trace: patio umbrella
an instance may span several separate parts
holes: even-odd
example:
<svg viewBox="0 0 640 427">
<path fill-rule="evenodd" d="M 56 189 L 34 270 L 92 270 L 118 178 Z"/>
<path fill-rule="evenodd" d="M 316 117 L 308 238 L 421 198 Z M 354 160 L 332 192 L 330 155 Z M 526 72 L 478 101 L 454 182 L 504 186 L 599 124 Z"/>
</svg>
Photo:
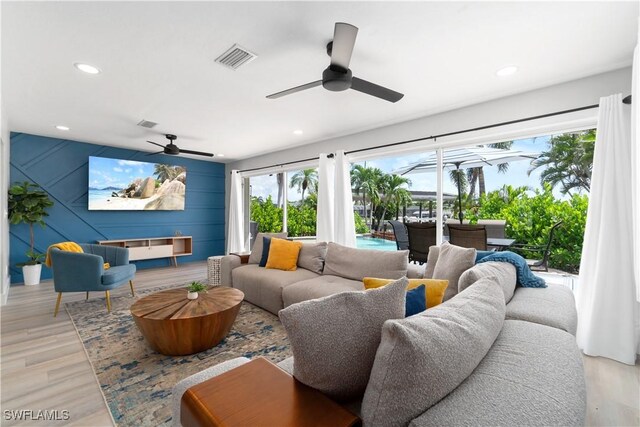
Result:
<svg viewBox="0 0 640 427">
<path fill-rule="evenodd" d="M 532 152 L 527 152 L 520 150 L 491 148 L 483 147 L 471 147 L 467 148 L 458 148 L 446 150 L 443 155 L 443 161 L 444 169 L 453 170 L 490 166 L 522 160 L 529 159 L 534 159 L 538 157 L 540 153 Z M 402 168 L 393 171 L 393 173 L 401 175 L 418 173 L 437 170 L 437 157 L 436 153 L 432 153 L 427 158 L 410 164 Z M 463 218 L 461 200 L 461 190 L 460 175 L 457 173 L 457 182 L 459 209 L 459 219 L 462 224 Z"/>
</svg>

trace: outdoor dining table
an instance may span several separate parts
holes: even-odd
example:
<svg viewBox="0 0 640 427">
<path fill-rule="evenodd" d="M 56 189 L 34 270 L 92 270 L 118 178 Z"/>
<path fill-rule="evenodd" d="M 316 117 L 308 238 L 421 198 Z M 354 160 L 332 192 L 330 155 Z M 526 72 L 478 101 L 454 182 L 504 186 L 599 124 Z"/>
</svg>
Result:
<svg viewBox="0 0 640 427">
<path fill-rule="evenodd" d="M 515 239 L 505 238 L 497 238 L 487 237 L 487 246 L 496 247 L 498 251 L 502 251 L 507 249 L 515 243 Z M 449 236 L 443 236 L 443 239 L 447 241 L 449 240 Z"/>
</svg>

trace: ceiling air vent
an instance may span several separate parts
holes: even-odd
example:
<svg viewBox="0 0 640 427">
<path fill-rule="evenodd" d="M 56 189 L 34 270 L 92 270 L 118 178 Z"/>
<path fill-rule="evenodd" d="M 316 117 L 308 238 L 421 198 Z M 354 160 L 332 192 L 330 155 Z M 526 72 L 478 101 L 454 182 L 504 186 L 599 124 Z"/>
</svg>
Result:
<svg viewBox="0 0 640 427">
<path fill-rule="evenodd" d="M 241 66 L 248 63 L 258 57 L 256 54 L 250 52 L 237 44 L 234 44 L 233 46 L 215 60 L 215 62 L 219 63 L 225 66 L 233 69 L 237 69 Z"/>
<path fill-rule="evenodd" d="M 141 126 L 147 128 L 152 128 L 156 126 L 157 124 L 157 123 L 150 121 L 144 120 L 144 119 L 137 123 L 138 126 Z"/>
</svg>

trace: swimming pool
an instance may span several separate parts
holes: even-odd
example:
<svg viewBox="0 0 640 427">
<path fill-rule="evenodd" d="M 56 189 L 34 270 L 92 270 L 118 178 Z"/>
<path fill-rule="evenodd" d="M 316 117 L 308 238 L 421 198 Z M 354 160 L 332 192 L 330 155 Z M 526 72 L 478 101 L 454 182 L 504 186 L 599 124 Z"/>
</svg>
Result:
<svg viewBox="0 0 640 427">
<path fill-rule="evenodd" d="M 357 236 L 356 241 L 357 248 L 364 249 L 384 250 L 389 251 L 396 251 L 397 249 L 396 242 L 378 238 L 369 237 L 361 236 Z"/>
</svg>

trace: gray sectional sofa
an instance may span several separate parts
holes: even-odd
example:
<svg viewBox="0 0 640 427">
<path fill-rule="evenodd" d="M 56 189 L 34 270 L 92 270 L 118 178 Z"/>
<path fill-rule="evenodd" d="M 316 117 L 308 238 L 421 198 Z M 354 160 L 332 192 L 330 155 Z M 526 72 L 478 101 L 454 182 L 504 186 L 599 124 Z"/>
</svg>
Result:
<svg viewBox="0 0 640 427">
<path fill-rule="evenodd" d="M 366 425 L 409 425 L 414 427 L 463 425 L 506 426 L 536 425 L 583 426 L 586 408 L 586 391 L 581 354 L 575 340 L 577 317 L 572 291 L 564 286 L 549 284 L 547 288 L 517 288 L 515 268 L 510 264 L 489 262 L 476 265 L 461 275 L 458 282 L 459 294 L 434 309 L 444 316 L 449 312 L 454 317 L 468 305 L 473 305 L 484 286 L 500 286 L 498 305 L 504 304 L 498 331 L 491 338 L 486 354 L 479 356 L 474 364 L 466 367 L 469 373 L 434 404 L 407 420 L 388 419 L 381 423 L 372 421 L 371 404 L 366 402 L 369 386 L 364 401 L 347 402 L 346 407 L 360 415 Z M 367 276 L 395 279 L 407 275 L 419 278 L 425 271 L 433 271 L 433 265 L 416 269 L 408 265 L 406 252 L 383 252 L 359 250 L 328 244 L 324 268 L 319 272 L 300 268 L 294 272 L 269 271 L 254 264 L 240 265 L 238 257 L 224 257 L 222 273 L 226 283 L 243 290 L 247 300 L 274 313 L 288 305 L 345 291 L 363 290 L 361 278 Z M 189 386 L 249 360 L 240 358 L 223 366 L 219 365 L 185 380 L 176 387 L 174 398 L 179 403 L 183 391 Z M 445 362 L 431 361 L 440 375 L 453 367 L 442 365 L 449 361 L 467 358 L 470 351 L 462 340 L 454 339 L 455 345 L 442 350 Z M 419 314 L 406 319 L 390 321 L 400 325 L 420 322 Z M 278 365 L 287 372 L 293 373 L 293 361 L 290 357 Z M 435 311 L 427 310 L 423 318 L 434 317 Z M 375 366 L 369 381 L 374 382 Z M 438 343 L 438 339 L 430 341 L 432 346 Z M 177 412 L 173 420 L 179 420 Z"/>
</svg>

